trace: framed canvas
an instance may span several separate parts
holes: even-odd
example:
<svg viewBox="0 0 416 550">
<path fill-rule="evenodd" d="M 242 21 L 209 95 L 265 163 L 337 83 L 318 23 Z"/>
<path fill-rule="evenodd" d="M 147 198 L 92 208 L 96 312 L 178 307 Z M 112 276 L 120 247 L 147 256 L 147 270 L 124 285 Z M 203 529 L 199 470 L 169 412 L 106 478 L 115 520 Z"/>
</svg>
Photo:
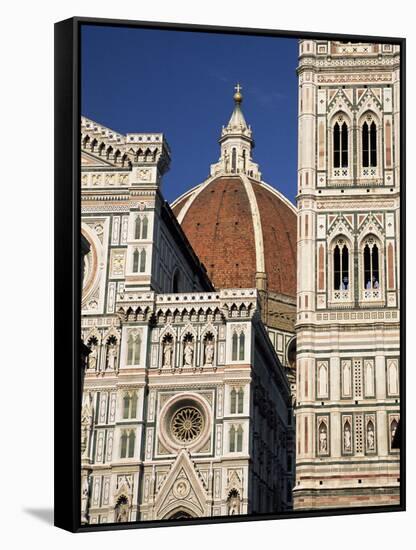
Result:
<svg viewBox="0 0 416 550">
<path fill-rule="evenodd" d="M 404 342 L 405 164 L 405 39 L 78 18 L 72 18 L 55 25 L 55 524 L 72 532 L 405 510 L 405 352 Z"/>
</svg>

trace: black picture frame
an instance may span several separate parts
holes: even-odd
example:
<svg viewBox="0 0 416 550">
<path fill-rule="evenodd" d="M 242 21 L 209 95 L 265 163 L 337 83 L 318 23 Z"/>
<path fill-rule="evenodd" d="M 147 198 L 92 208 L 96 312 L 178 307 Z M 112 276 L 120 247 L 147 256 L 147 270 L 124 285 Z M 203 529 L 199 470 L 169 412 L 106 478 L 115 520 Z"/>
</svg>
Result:
<svg viewBox="0 0 416 550">
<path fill-rule="evenodd" d="M 202 524 L 325 516 L 377 513 L 406 510 L 406 399 L 405 348 L 406 315 L 405 302 L 406 276 L 405 271 L 406 227 L 405 194 L 406 168 L 405 161 L 406 139 L 406 38 L 243 28 L 79 17 L 74 17 L 55 24 L 55 262 L 55 437 L 55 478 L 54 482 L 55 526 L 73 532 L 79 532 L 144 528 L 190 524 Z M 80 472 L 81 468 L 80 451 L 81 358 L 83 351 L 80 335 L 81 274 L 80 211 L 80 60 L 81 53 L 80 34 L 82 25 L 107 26 L 260 36 L 364 41 L 399 44 L 401 49 L 401 114 L 400 131 L 401 149 L 400 153 L 401 171 L 401 229 L 400 252 L 401 256 L 400 341 L 401 351 L 400 388 L 400 438 L 401 462 L 400 505 L 347 508 L 307 511 L 293 511 L 289 513 L 224 517 L 152 521 L 116 524 L 80 525 Z"/>
</svg>

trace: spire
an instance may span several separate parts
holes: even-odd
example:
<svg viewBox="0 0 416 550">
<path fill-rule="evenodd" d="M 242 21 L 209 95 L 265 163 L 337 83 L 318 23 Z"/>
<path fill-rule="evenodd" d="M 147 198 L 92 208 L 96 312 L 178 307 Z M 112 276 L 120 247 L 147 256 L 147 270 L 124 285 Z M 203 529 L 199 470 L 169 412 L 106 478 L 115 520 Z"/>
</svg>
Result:
<svg viewBox="0 0 416 550">
<path fill-rule="evenodd" d="M 235 102 L 234 109 L 226 129 L 234 130 L 239 129 L 248 129 L 248 127 L 242 111 L 240 107 L 241 103 L 242 103 L 243 97 L 241 93 L 242 88 L 238 82 L 235 88 L 236 92 L 233 97 Z"/>
<path fill-rule="evenodd" d="M 243 100 L 241 84 L 237 83 L 233 97 L 234 101 L 234 108 L 230 119 L 226 127 L 222 128 L 221 135 L 219 142 L 221 146 L 221 155 L 218 163 L 211 165 L 211 175 L 215 175 L 220 173 L 233 174 L 243 173 L 260 180 L 261 175 L 258 169 L 258 165 L 252 162 L 252 150 L 254 146 L 251 127 L 247 123 L 241 109 L 241 104 Z"/>
</svg>

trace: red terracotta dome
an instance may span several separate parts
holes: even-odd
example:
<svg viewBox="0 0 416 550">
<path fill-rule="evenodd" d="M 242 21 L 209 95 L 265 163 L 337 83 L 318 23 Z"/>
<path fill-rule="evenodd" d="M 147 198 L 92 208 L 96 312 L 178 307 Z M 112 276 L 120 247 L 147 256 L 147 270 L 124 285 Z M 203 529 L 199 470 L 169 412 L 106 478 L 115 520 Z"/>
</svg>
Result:
<svg viewBox="0 0 416 550">
<path fill-rule="evenodd" d="M 296 209 L 281 193 L 258 179 L 252 178 L 245 174 L 222 174 L 213 176 L 177 199 L 172 206 L 174 212 L 186 235 L 200 259 L 204 264 L 213 283 L 216 288 L 233 288 L 256 287 L 256 278 L 266 277 L 268 291 L 296 297 L 296 244 L 297 234 Z"/>
</svg>

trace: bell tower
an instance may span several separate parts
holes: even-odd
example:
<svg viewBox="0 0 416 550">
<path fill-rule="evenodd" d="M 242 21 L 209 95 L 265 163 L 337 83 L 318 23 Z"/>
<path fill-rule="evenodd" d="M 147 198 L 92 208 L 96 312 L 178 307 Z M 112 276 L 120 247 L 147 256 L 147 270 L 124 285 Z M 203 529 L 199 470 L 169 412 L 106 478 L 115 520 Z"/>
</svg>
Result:
<svg viewBox="0 0 416 550">
<path fill-rule="evenodd" d="M 400 48 L 391 44 L 301 40 L 299 46 L 299 115 L 298 196 L 297 371 L 296 435 L 297 439 L 296 482 L 294 493 L 294 509 L 328 508 L 399 503 L 400 457 L 391 444 L 399 419 L 399 376 L 400 336 L 399 316 L 400 192 Z"/>
</svg>

